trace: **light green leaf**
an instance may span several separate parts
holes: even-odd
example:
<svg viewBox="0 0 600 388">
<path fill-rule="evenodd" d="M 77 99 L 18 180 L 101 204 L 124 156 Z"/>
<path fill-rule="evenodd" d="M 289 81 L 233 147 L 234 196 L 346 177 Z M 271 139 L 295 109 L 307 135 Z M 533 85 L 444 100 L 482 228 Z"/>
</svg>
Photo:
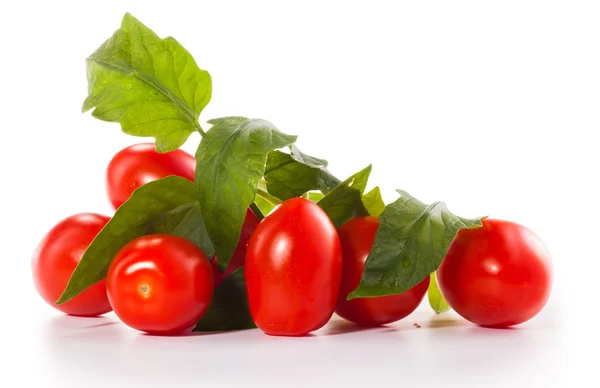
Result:
<svg viewBox="0 0 600 388">
<path fill-rule="evenodd" d="M 348 299 L 360 297 L 375 297 L 403 293 L 422 281 L 439 267 L 458 231 L 465 228 L 477 228 L 482 226 L 481 219 L 465 219 L 451 214 L 443 202 L 437 202 L 431 205 L 426 205 L 403 191 L 397 190 L 401 198 L 387 205 L 379 217 L 379 224 L 371 252 L 366 261 L 361 281 L 358 287 L 349 295 Z"/>
<path fill-rule="evenodd" d="M 218 264 L 221 269 L 225 268 L 229 262 L 238 242 L 247 208 L 255 199 L 258 183 L 264 174 L 267 155 L 272 150 L 288 146 L 296 140 L 296 136 L 287 135 L 279 131 L 270 123 L 264 120 L 239 117 L 228 117 L 209 121 L 213 126 L 203 138 L 196 154 L 196 177 L 202 213 L 208 233 L 215 248 Z"/>
<path fill-rule="evenodd" d="M 442 295 L 439 288 L 437 283 L 436 274 L 432 273 L 430 276 L 430 281 L 428 291 L 428 297 L 429 303 L 433 310 L 438 314 L 448 311 L 450 307 L 447 302 Z"/>
<path fill-rule="evenodd" d="M 244 267 L 241 267 L 221 282 L 217 287 L 210 306 L 207 311 L 196 325 L 193 331 L 198 332 L 202 332 L 225 331 L 251 329 L 256 327 L 253 321 L 249 311 L 244 273 Z"/>
<path fill-rule="evenodd" d="M 382 198 L 379 187 L 378 186 L 373 189 L 367 193 L 363 195 L 362 200 L 365 209 L 369 215 L 374 216 L 379 216 L 383 211 L 385 207 L 385 204 Z"/>
<path fill-rule="evenodd" d="M 362 207 L 361 201 L 361 197 L 366 187 L 371 170 L 371 164 L 369 166 L 348 178 L 334 188 L 317 203 L 328 215 L 336 227 L 339 227 L 351 218 L 357 209 L 357 207 Z"/>
<path fill-rule="evenodd" d="M 319 202 L 324 196 L 324 194 L 319 191 L 311 191 L 303 194 L 301 197 L 309 200 L 313 202 Z"/>
<path fill-rule="evenodd" d="M 316 190 L 320 190 L 327 193 L 341 182 L 325 169 L 327 162 L 301 153 L 296 147 L 292 147 L 290 154 L 279 151 L 272 151 L 268 155 L 264 178 L 267 186 L 268 192 L 281 200 L 286 200 L 290 198 L 300 196 L 309 191 Z"/>
<path fill-rule="evenodd" d="M 108 269 L 114 257 L 122 247 L 132 240 L 148 234 L 161 233 L 173 234 L 188 239 L 196 244 L 204 250 L 208 257 L 212 256 L 213 249 L 204 226 L 197 199 L 197 193 L 195 184 L 187 179 L 175 176 L 171 176 L 148 183 L 135 190 L 129 199 L 119 208 L 111 219 L 95 238 L 86 250 L 71 277 L 63 293 L 57 303 L 63 303 L 73 298 L 86 289 L 105 278 Z"/>
<path fill-rule="evenodd" d="M 200 113 L 210 100 L 212 91 L 211 77 L 208 72 L 200 69 L 191 55 L 172 37 L 161 39 L 155 33 L 129 14 L 125 14 L 120 28 L 87 59 L 88 95 L 82 107 L 84 112 L 94 108 L 92 115 L 101 120 L 120 123 L 123 131 L 130 135 L 155 138 L 157 150 L 163 152 L 174 150 L 183 144 L 192 132 L 201 130 L 198 120 Z"/>
</svg>

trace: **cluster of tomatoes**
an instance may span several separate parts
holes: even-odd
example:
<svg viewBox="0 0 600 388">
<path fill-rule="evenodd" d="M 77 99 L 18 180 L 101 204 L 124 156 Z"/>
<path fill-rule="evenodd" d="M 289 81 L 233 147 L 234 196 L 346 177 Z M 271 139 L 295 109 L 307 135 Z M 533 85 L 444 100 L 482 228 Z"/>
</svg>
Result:
<svg viewBox="0 0 600 388">
<path fill-rule="evenodd" d="M 222 274 L 217 268 L 215 257 L 208 258 L 200 248 L 184 238 L 162 234 L 144 236 L 130 242 L 114 257 L 106 277 L 71 300 L 59 305 L 55 304 L 86 248 L 109 220 L 106 216 L 89 213 L 75 215 L 63 220 L 48 233 L 38 247 L 33 259 L 33 274 L 36 288 L 46 302 L 65 313 L 77 316 L 96 316 L 113 310 L 122 321 L 135 329 L 154 334 L 171 334 L 191 329 L 209 308 L 216 285 L 244 264 L 248 305 L 255 324 L 267 334 L 300 336 L 320 328 L 328 322 L 334 312 L 343 318 L 362 326 L 377 326 L 397 321 L 411 314 L 421 302 L 429 286 L 429 277 L 403 294 L 346 300 L 360 282 L 365 262 L 373 244 L 378 225 L 377 217 L 354 218 L 336 230 L 327 215 L 314 203 L 304 198 L 292 198 L 282 203 L 261 221 L 248 209 L 238 246 L 226 270 Z M 552 279 L 550 257 L 542 242 L 528 229 L 512 222 L 485 219 L 481 228 L 460 230 L 437 273 L 438 286 L 451 307 L 468 320 L 483 326 L 499 327 L 519 324 L 535 316 L 545 304 L 549 296 Z M 119 151 L 108 165 L 106 185 L 109 199 L 116 209 L 126 201 L 135 189 L 150 181 L 174 175 L 194 180 L 195 159 L 180 149 L 165 154 L 156 152 L 153 144 L 138 144 Z"/>
</svg>

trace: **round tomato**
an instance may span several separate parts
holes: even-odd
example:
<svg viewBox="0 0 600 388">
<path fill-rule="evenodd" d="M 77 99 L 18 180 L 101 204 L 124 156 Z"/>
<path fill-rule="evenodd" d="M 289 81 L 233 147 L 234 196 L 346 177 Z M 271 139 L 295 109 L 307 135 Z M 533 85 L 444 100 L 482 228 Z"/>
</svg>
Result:
<svg viewBox="0 0 600 388">
<path fill-rule="evenodd" d="M 429 275 L 417 285 L 407 291 L 400 294 L 373 298 L 358 298 L 347 300 L 347 296 L 359 285 L 363 272 L 365 263 L 373 244 L 378 225 L 378 217 L 363 217 L 352 219 L 338 229 L 343 255 L 343 275 L 340 294 L 337 302 L 336 313 L 341 317 L 362 326 L 377 326 L 397 321 L 411 314 L 421 302 L 429 286 Z"/>
<path fill-rule="evenodd" d="M 250 208 L 248 208 L 241 232 L 239 241 L 235 251 L 228 265 L 223 273 L 218 270 L 218 266 L 216 260 L 216 256 L 213 256 L 211 263 L 213 267 L 213 272 L 215 283 L 215 287 L 232 273 L 244 265 L 248 241 L 259 223 L 259 221 L 257 217 Z"/>
<path fill-rule="evenodd" d="M 32 268 L 34 281 L 37 291 L 48 304 L 65 313 L 77 316 L 96 316 L 112 310 L 106 294 L 105 282 L 102 281 L 90 287 L 74 298 L 67 302 L 59 305 L 55 304 L 64 290 L 70 277 L 84 252 L 95 237 L 111 218 L 102 215 L 90 213 L 83 213 L 74 215 L 63 220 L 51 229 L 38 246 L 32 260 Z"/>
<path fill-rule="evenodd" d="M 478 325 L 490 327 L 505 327 L 522 323 L 532 318 L 542 309 L 549 297 L 552 279 L 551 262 L 550 255 L 540 238 L 530 230 L 518 224 L 502 220 L 484 219 L 482 228 L 461 230 L 451 245 L 447 254 L 437 272 L 437 278 L 440 290 L 450 306 L 459 314 L 468 320 Z"/>
<path fill-rule="evenodd" d="M 211 264 L 203 251 L 187 239 L 171 235 L 149 235 L 133 240 L 120 250 L 109 267 L 106 285 L 109 299 L 117 316 L 126 324 L 133 328 L 153 334 L 173 334 L 192 327 L 209 307 L 213 294 L 213 281 Z"/>
<path fill-rule="evenodd" d="M 308 200 L 300 198 L 293 198 L 284 202 L 263 219 L 250 239 L 247 250 L 245 269 L 245 275 L 250 312 L 256 325 L 266 333 L 272 335 L 301 336 L 318 329 L 325 325 L 333 314 L 338 296 L 342 273 L 342 256 L 338 234 L 325 212 L 316 204 Z"/>
<path fill-rule="evenodd" d="M 109 199 L 115 209 L 121 206 L 131 195 L 135 189 L 149 182 L 173 175 L 181 176 L 193 181 L 196 163 L 193 156 L 180 149 L 165 153 L 160 153 L 156 151 L 154 143 L 142 143 L 130 146 L 118 152 L 109 163 L 106 173 L 106 188 Z"/>
</svg>

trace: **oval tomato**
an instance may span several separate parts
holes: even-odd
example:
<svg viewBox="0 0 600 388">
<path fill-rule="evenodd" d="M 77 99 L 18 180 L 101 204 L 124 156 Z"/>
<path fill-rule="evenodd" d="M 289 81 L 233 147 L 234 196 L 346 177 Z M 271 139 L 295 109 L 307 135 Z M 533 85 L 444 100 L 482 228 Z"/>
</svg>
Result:
<svg viewBox="0 0 600 388">
<path fill-rule="evenodd" d="M 84 252 L 95 237 L 111 218 L 102 215 L 90 213 L 83 213 L 74 215 L 63 220 L 51 229 L 38 246 L 32 260 L 32 267 L 35 286 L 38 292 L 46 302 L 55 308 L 70 315 L 81 316 L 96 316 L 112 310 L 106 294 L 105 282 L 102 281 L 88 288 L 76 297 L 65 303 L 59 305 L 55 304 L 67 285 L 68 281 Z"/>
<path fill-rule="evenodd" d="M 247 244 L 254 231 L 259 224 L 259 220 L 252 210 L 248 208 L 241 232 L 239 241 L 235 251 L 228 265 L 223 273 L 219 272 L 215 256 L 210 260 L 213 267 L 213 272 L 215 283 L 215 287 L 232 273 L 244 265 L 247 248 Z"/>
<path fill-rule="evenodd" d="M 173 235 L 149 235 L 133 240 L 120 250 L 109 267 L 106 285 L 109 299 L 117 316 L 126 324 L 138 330 L 154 334 L 173 334 L 192 327 L 208 309 L 213 295 L 212 267 L 204 252 L 189 240 Z"/>
<path fill-rule="evenodd" d="M 325 325 L 333 314 L 339 292 L 342 272 L 342 259 L 340 243 L 335 228 L 326 214 L 319 206 L 308 200 L 300 198 L 293 198 L 284 202 L 263 219 L 250 239 L 246 256 L 245 275 L 250 312 L 256 325 L 266 333 L 271 335 L 300 336 L 320 328 Z"/>
<path fill-rule="evenodd" d="M 109 199 L 115 210 L 119 207 L 130 197 L 134 190 L 146 183 L 173 175 L 181 176 L 193 181 L 196 165 L 195 158 L 191 155 L 180 149 L 165 153 L 160 153 L 156 151 L 154 143 L 140 143 L 128 147 L 118 152 L 109 163 L 106 173 L 106 188 Z"/>
<path fill-rule="evenodd" d="M 343 255 L 343 275 L 340 293 L 336 309 L 336 314 L 345 319 L 362 326 L 377 326 L 397 321 L 411 314 L 421 302 L 429 286 L 429 276 L 416 286 L 401 294 L 370 298 L 358 298 L 347 300 L 347 296 L 359 285 L 364 268 L 365 263 L 373 244 L 378 225 L 378 217 L 363 217 L 352 219 L 338 229 Z"/>
<path fill-rule="evenodd" d="M 502 220 L 484 219 L 482 228 L 461 230 L 451 245 L 447 254 L 437 272 L 437 278 L 440 290 L 450 306 L 459 314 L 468 320 L 478 325 L 492 327 L 505 327 L 522 323 L 532 318 L 542 309 L 549 297 L 552 279 L 550 255 L 543 243 L 532 231 L 518 224 Z"/>
</svg>

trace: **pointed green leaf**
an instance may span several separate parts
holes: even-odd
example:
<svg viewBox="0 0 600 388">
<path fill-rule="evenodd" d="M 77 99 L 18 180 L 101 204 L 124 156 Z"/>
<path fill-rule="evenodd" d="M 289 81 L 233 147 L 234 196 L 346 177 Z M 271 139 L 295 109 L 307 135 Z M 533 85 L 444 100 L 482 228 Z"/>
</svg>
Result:
<svg viewBox="0 0 600 388">
<path fill-rule="evenodd" d="M 339 227 L 351 218 L 355 212 L 358 206 L 362 206 L 361 201 L 361 197 L 366 187 L 371 170 L 371 164 L 369 166 L 348 178 L 334 188 L 317 203 L 328 215 L 336 227 Z"/>
<path fill-rule="evenodd" d="M 244 274 L 244 267 L 241 267 L 221 282 L 217 287 L 210 306 L 207 311 L 196 325 L 193 331 L 200 332 L 225 331 L 251 329 L 256 327 L 249 312 Z"/>
<path fill-rule="evenodd" d="M 105 278 L 109 266 L 117 252 L 129 242 L 137 238 L 148 234 L 161 233 L 173 234 L 186 238 L 195 243 L 204 250 L 207 256 L 211 257 L 213 249 L 205 229 L 198 203 L 196 187 L 192 181 L 176 176 L 171 176 L 148 183 L 135 190 L 129 199 L 119 208 L 111 219 L 95 238 L 86 250 L 71 277 L 63 293 L 57 303 L 63 303 L 73 298 L 86 289 Z"/>
<path fill-rule="evenodd" d="M 264 178 L 267 186 L 268 192 L 272 195 L 282 200 L 286 200 L 290 198 L 300 196 L 309 191 L 316 190 L 320 190 L 327 193 L 341 182 L 325 169 L 327 162 L 323 160 L 308 156 L 302 153 L 296 147 L 292 147 L 291 153 L 289 154 L 279 151 L 272 151 L 268 155 Z"/>
<path fill-rule="evenodd" d="M 383 211 L 385 207 L 385 204 L 382 198 L 379 187 L 378 186 L 373 189 L 367 193 L 363 195 L 362 200 L 365 209 L 369 215 L 374 216 L 379 216 Z"/>
<path fill-rule="evenodd" d="M 196 154 L 196 178 L 203 217 L 208 233 L 215 248 L 218 264 L 221 269 L 226 268 L 237 245 L 248 206 L 255 200 L 258 183 L 264 174 L 267 155 L 272 150 L 288 146 L 296 140 L 295 136 L 286 135 L 278 130 L 270 123 L 264 120 L 239 117 L 228 117 L 209 121 L 213 126 L 203 138 Z"/>
<path fill-rule="evenodd" d="M 482 226 L 481 219 L 465 219 L 451 214 L 443 202 L 426 205 L 403 191 L 397 190 L 401 198 L 387 205 L 379 217 L 379 224 L 371 252 L 366 261 L 362 278 L 358 287 L 349 295 L 348 299 L 360 297 L 375 297 L 402 293 L 415 286 L 437 269 L 447 252 L 458 231 L 465 228 L 477 228 Z"/>
<path fill-rule="evenodd" d="M 161 40 L 155 33 L 128 13 L 123 18 L 121 27 L 87 59 L 88 95 L 83 105 L 83 112 L 95 108 L 92 115 L 101 120 L 120 123 L 123 131 L 130 135 L 156 138 L 157 151 L 164 152 L 174 150 L 183 144 L 192 132 L 201 130 L 198 120 L 200 113 L 210 100 L 212 91 L 211 77 L 208 72 L 200 69 L 189 52 L 174 39 L 170 37 Z"/>
<path fill-rule="evenodd" d="M 438 314 L 448 311 L 450 307 L 447 302 L 442 295 L 439 288 L 437 283 L 436 274 L 432 273 L 430 276 L 430 282 L 428 290 L 428 300 L 430 305 L 434 311 Z"/>
</svg>

